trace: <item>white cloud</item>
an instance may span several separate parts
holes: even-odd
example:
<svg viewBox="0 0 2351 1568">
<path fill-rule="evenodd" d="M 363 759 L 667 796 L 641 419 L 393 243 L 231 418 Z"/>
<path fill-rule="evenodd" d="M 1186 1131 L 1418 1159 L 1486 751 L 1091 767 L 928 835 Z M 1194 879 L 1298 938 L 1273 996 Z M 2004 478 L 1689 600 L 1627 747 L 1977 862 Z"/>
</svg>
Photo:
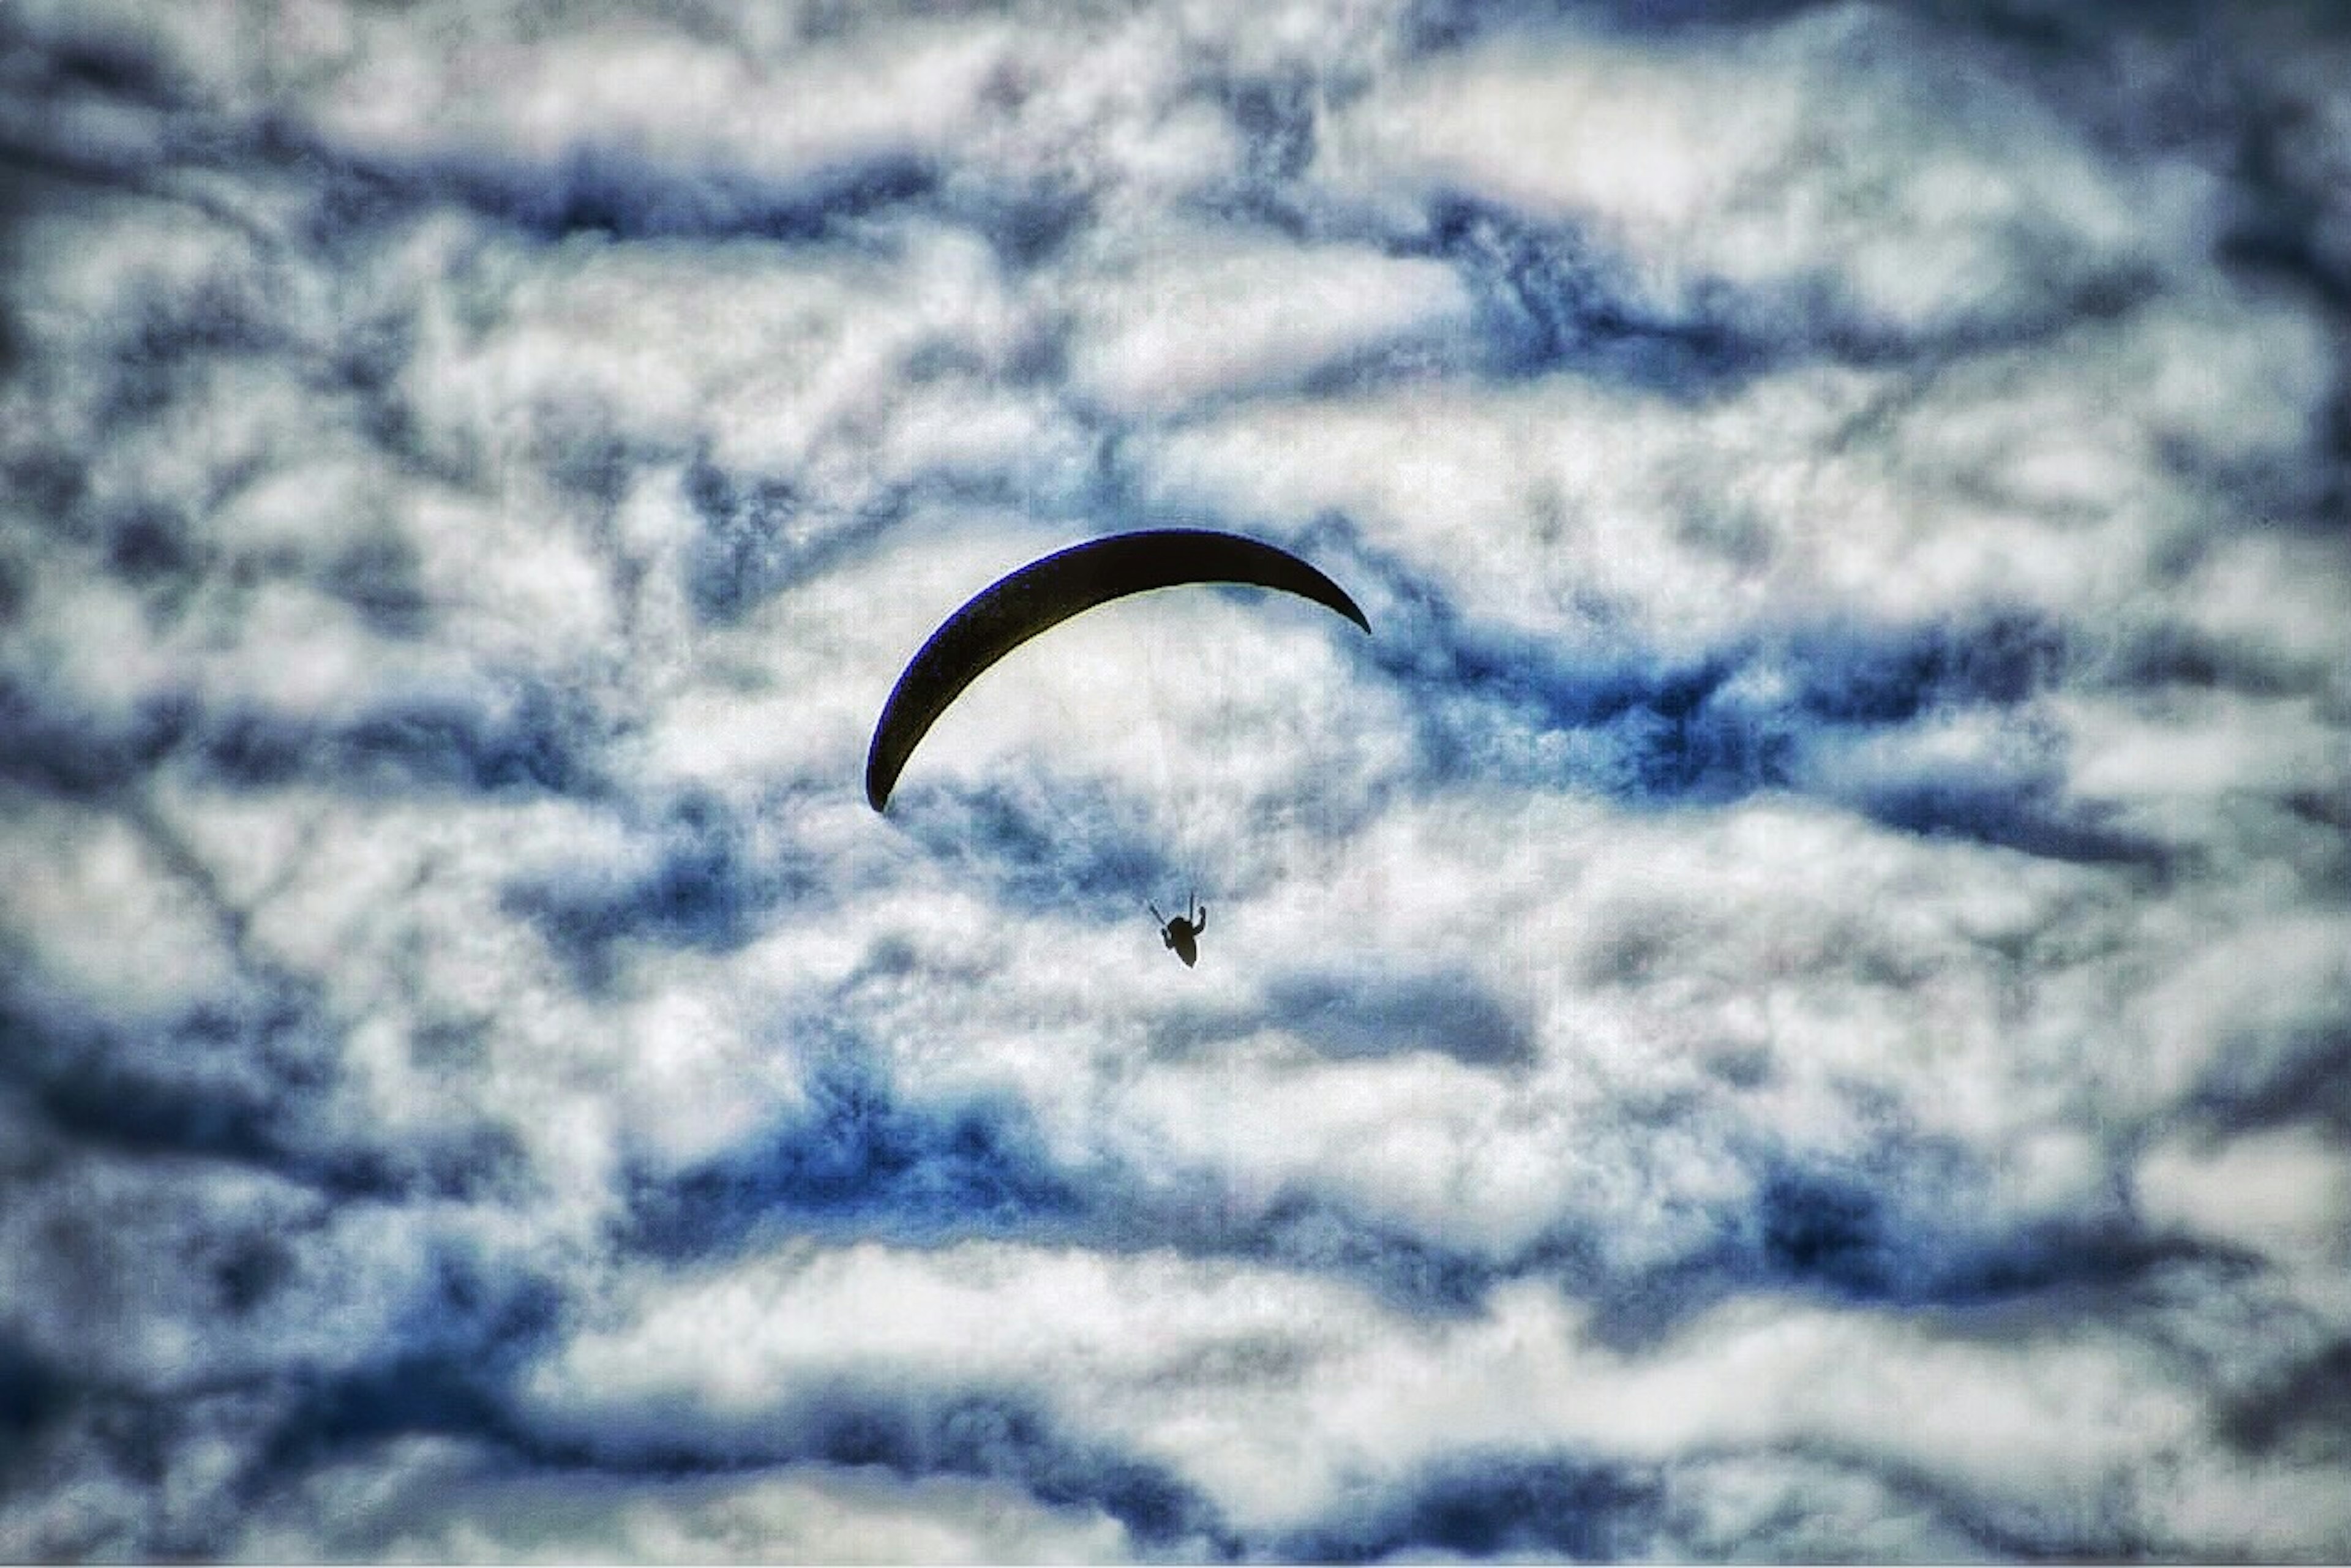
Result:
<svg viewBox="0 0 2351 1568">
<path fill-rule="evenodd" d="M 853 1383 L 1040 1387 L 1080 1432 L 1111 1432 L 1175 1464 L 1246 1528 L 1303 1525 L 1374 1475 L 1396 1477 L 1456 1447 L 1575 1453 L 1631 1462 L 1781 1449 L 1873 1455 L 1891 1470 L 1914 1466 L 1970 1495 L 1987 1514 L 2062 1530 L 2079 1510 L 2117 1507 L 2162 1529 L 2172 1500 L 2129 1479 L 2191 1438 L 2202 1416 L 2190 1393 L 2157 1375 L 2129 1339 L 2095 1331 L 2015 1338 L 1760 1301 L 1711 1314 L 1656 1353 L 1627 1355 L 1592 1347 L 1573 1312 L 1538 1285 L 1505 1289 L 1480 1315 L 1448 1326 L 1417 1325 L 1304 1280 L 1144 1255 L 1126 1259 L 969 1245 L 947 1252 L 801 1251 L 631 1296 L 533 1379 L 534 1419 L 625 1451 L 649 1424 L 700 1427 L 721 1445 L 750 1444 L 812 1391 Z M 2222 1469 L 2209 1483 L 2223 1494 L 2241 1482 Z"/>
<path fill-rule="evenodd" d="M 247 1523 L 229 1556 L 268 1562 L 315 1551 L 323 1538 L 332 1552 L 390 1562 L 486 1561 L 551 1563 L 651 1561 L 893 1563 L 1124 1561 L 1129 1544 L 1118 1522 L 1091 1511 L 1041 1509 L 1013 1486 L 953 1478 L 903 1479 L 874 1469 L 810 1464 L 747 1477 L 625 1479 L 607 1475 L 484 1475 L 479 1456 L 446 1440 L 408 1439 L 314 1477 L 267 1518 Z"/>
<path fill-rule="evenodd" d="M 759 457 L 806 449 L 814 427 L 860 395 L 871 400 L 909 337 L 906 322 L 873 298 L 897 294 L 890 269 L 859 256 L 778 257 L 770 246 L 660 245 L 623 247 L 585 243 L 551 253 L 512 238 L 441 261 L 446 283 L 424 298 L 420 350 L 407 374 L 417 402 L 459 439 L 513 445 L 528 433 L 519 424 L 540 405 L 590 407 L 638 440 L 682 445 L 727 407 L 761 411 L 761 428 L 787 434 Z"/>
<path fill-rule="evenodd" d="M 2323 791 L 2340 779 L 2350 758 L 2342 732 L 2326 719 L 2319 703 L 2304 696 L 2267 698 L 2191 691 L 2126 703 L 2067 702 L 2063 710 L 2073 754 L 2069 781 L 2082 794 L 2126 800 L 2206 800 L 2241 791 L 2281 795 L 2298 789 Z"/>
<path fill-rule="evenodd" d="M 1172 411 L 1204 396 L 1288 387 L 1310 372 L 1375 352 L 1433 347 L 1468 326 L 1471 305 L 1456 273 L 1435 262 L 1385 257 L 1364 246 L 1298 247 L 1269 237 L 1249 245 L 1210 235 L 1148 231 L 1124 239 L 1126 254 L 1101 258 L 1096 271 L 1076 283 L 1077 307 L 1085 324 L 1074 353 L 1078 386 L 1121 413 Z"/>
<path fill-rule="evenodd" d="M 224 918 L 162 858 L 131 820 L 17 797 L 8 805 L 12 822 L 5 878 L 0 878 L 0 921 L 47 979 L 132 1018 L 166 1013 L 185 998 L 217 996 L 230 988 L 236 966 Z M 123 962 L 128 951 L 141 955 L 135 965 Z"/>
<path fill-rule="evenodd" d="M 1951 1563 L 1997 1560 L 1978 1540 L 1896 1479 L 1876 1476 L 1834 1458 L 1773 1453 L 1711 1458 L 1691 1466 L 1671 1493 L 1682 1517 L 1676 1548 L 1691 1557 L 1729 1560 L 1750 1554 L 1826 1559 L 1844 1554 L 1891 1559 L 1915 1557 Z"/>
<path fill-rule="evenodd" d="M 2230 501 L 2180 486 L 2173 453 L 2185 441 L 2220 463 L 2261 463 L 2308 438 L 2326 402 L 2324 334 L 2249 298 L 2074 330 L 2063 344 L 1991 354 L 1906 385 L 1888 373 L 1800 368 L 1759 377 L 1701 405 L 1562 376 L 1525 388 L 1418 387 L 1289 402 L 1203 421 L 1129 449 L 1146 494 L 1165 506 L 1201 505 L 1302 522 L 1338 508 L 1487 622 L 1563 651 L 1604 651 L 1629 638 L 1669 653 L 1819 619 L 1912 620 L 2022 604 L 2055 613 L 2172 615 L 2310 669 L 2341 624 L 2316 611 L 2340 573 L 2338 551 L 2293 538 L 2212 540 L 2215 528 L 2236 526 Z M 2177 601 L 2159 600 L 2170 559 L 2210 552 Z M 2272 346 L 2265 358 L 2237 351 L 2240 333 Z"/>
<path fill-rule="evenodd" d="M 2351 585 L 2341 554 L 2318 538 L 2254 534 L 2216 541 L 2183 583 L 2177 601 L 2181 619 L 2189 628 L 2213 637 L 2224 649 L 2247 654 L 2258 664 L 2272 664 L 2290 678 L 2319 688 L 2330 701 L 2339 701 L 2346 634 L 2343 621 L 2329 609 Z"/>
<path fill-rule="evenodd" d="M 2208 1094 L 2222 1102 L 2262 1103 L 2295 1075 L 2301 1062 L 2341 1028 L 2351 995 L 2351 923 L 2332 910 L 2246 912 L 2230 927 L 2198 932 L 2200 941 L 2181 944 L 2174 963 L 2149 968 L 2147 989 L 2134 1000 L 2149 1051 L 2116 1087 L 2148 1110 Z M 2178 921 L 2179 913 L 2168 911 L 2150 918 Z M 2248 882 L 2246 894 L 2261 890 L 2259 882 Z"/>
<path fill-rule="evenodd" d="M 761 47 L 749 37 L 702 37 L 646 25 L 621 11 L 549 35 L 534 26 L 527 7 L 474 15 L 449 29 L 415 28 L 372 18 L 346 70 L 297 89 L 322 130 L 368 152 L 412 156 L 482 154 L 523 162 L 557 161 L 577 148 L 616 148 L 680 163 L 774 178 L 805 177 L 852 161 L 946 151 L 967 127 L 1006 45 L 1001 24 L 890 19 L 823 42 L 793 38 L 788 23 Z"/>
<path fill-rule="evenodd" d="M 2319 1270 L 2340 1269 L 2351 1249 L 2351 1164 L 2335 1143 L 2304 1127 L 2252 1134 L 2214 1146 L 2182 1142 L 2159 1146 L 2142 1160 L 2137 1171 L 2138 1197 L 2156 1219 L 2267 1253 L 2291 1267 Z"/>
<path fill-rule="evenodd" d="M 1807 14 L 1763 31 L 1699 33 L 1671 43 L 1594 35 L 1509 35 L 1410 73 L 1359 99 L 1339 121 L 1316 172 L 1374 201 L 1451 187 L 1590 232 L 1614 253 L 1644 303 L 1677 317 L 1701 306 L 1713 287 L 1788 293 L 1866 331 L 1934 332 L 2046 317 L 2066 292 L 2163 263 L 2172 246 L 2204 231 L 2205 183 L 2192 168 L 2111 164 L 2067 122 L 1956 38 L 1935 37 L 1883 12 L 1844 7 Z"/>
</svg>

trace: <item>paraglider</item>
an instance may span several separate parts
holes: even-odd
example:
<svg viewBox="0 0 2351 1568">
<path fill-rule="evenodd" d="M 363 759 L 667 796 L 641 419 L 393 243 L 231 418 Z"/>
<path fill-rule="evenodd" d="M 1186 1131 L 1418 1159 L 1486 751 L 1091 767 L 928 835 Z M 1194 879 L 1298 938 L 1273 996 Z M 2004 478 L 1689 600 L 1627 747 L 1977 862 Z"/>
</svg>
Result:
<svg viewBox="0 0 2351 1568">
<path fill-rule="evenodd" d="M 885 810 L 896 783 L 915 748 L 937 719 L 979 675 L 1022 643 L 1087 611 L 1119 599 L 1154 590 L 1192 584 L 1236 584 L 1276 590 L 1319 602 L 1369 632 L 1368 620 L 1352 599 L 1321 570 L 1279 547 L 1229 533 L 1200 529 L 1155 529 L 1109 536 L 1071 547 L 1019 568 L 980 591 L 941 623 L 906 666 L 878 717 L 865 768 L 867 800 L 877 812 Z M 1166 919 L 1148 902 L 1165 944 L 1188 968 L 1198 961 L 1197 937 L 1206 930 L 1207 907 L 1188 901 L 1184 914 Z"/>
<path fill-rule="evenodd" d="M 881 713 L 869 748 L 865 787 L 872 808 L 882 812 L 914 748 L 940 716 L 974 680 L 1018 646 L 1085 611 L 1132 594 L 1178 585 L 1226 583 L 1258 586 L 1298 595 L 1322 604 L 1369 632 L 1368 621 L 1352 599 L 1322 572 L 1285 549 L 1244 537 L 1213 530 L 1162 528 L 1110 536 L 1081 543 L 1019 568 L 974 596 L 936 629 L 905 668 Z"/>
<path fill-rule="evenodd" d="M 1196 937 L 1205 932 L 1207 910 L 1205 904 L 1194 907 L 1196 894 L 1187 896 L 1186 913 L 1171 919 L 1162 915 L 1154 904 L 1146 904 L 1154 917 L 1160 922 L 1164 946 L 1175 953 L 1188 968 L 1197 961 Z"/>
</svg>

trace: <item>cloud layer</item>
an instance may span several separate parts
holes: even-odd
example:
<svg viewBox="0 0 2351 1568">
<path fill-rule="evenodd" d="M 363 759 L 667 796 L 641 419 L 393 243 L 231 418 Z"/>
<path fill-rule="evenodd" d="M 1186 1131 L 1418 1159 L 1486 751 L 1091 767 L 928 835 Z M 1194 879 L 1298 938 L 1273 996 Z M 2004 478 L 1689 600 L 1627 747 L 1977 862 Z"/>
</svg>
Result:
<svg viewBox="0 0 2351 1568">
<path fill-rule="evenodd" d="M 0 1557 L 819 1559 L 2343 1557 L 2351 1539 L 2351 39 L 2323 6 L 1615 5 L 1252 5 L 664 7 L 23 5 L 0 20 Z M 1154 524 L 1233 528 L 1308 554 L 1364 606 L 1374 638 L 1239 591 L 1160 595 L 1094 612 L 994 671 L 932 732 L 883 819 L 862 797 L 868 726 L 928 630 L 996 574 L 1079 538 Z M 1197 970 L 1171 961 L 1141 907 L 1197 892 L 1214 912 Z"/>
</svg>

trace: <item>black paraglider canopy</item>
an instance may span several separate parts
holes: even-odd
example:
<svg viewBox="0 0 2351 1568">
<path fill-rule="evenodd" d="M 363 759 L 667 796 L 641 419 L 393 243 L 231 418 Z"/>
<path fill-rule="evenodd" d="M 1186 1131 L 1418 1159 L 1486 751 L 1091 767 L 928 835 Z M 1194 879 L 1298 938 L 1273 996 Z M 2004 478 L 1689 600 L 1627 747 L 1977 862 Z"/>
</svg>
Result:
<svg viewBox="0 0 2351 1568">
<path fill-rule="evenodd" d="M 908 664 L 880 715 L 869 750 L 865 789 L 874 810 L 883 810 L 901 773 L 917 745 L 940 716 L 983 672 L 1021 643 L 1090 609 L 1133 594 L 1178 585 L 1227 583 L 1268 588 L 1315 601 L 1370 632 L 1367 618 L 1351 598 L 1320 570 L 1279 547 L 1230 533 L 1199 529 L 1155 529 L 1110 536 L 1079 544 L 1019 568 L 982 591 L 942 622 Z"/>
</svg>

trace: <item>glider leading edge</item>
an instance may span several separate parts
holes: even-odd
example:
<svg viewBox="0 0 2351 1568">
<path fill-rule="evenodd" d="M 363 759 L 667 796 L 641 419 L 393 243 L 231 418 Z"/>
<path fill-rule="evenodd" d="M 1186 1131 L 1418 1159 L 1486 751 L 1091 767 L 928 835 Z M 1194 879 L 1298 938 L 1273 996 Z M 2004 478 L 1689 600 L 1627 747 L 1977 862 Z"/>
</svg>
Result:
<svg viewBox="0 0 2351 1568">
<path fill-rule="evenodd" d="M 1320 570 L 1280 548 L 1234 534 L 1201 529 L 1157 529 L 1109 536 L 1072 546 L 1016 570 L 974 596 L 937 628 L 904 669 L 880 716 L 870 745 L 865 790 L 872 809 L 883 812 L 913 751 L 940 716 L 981 674 L 1021 643 L 1088 610 L 1133 594 L 1179 585 L 1226 583 L 1264 587 L 1312 600 L 1370 632 L 1368 621 L 1352 599 Z"/>
</svg>

